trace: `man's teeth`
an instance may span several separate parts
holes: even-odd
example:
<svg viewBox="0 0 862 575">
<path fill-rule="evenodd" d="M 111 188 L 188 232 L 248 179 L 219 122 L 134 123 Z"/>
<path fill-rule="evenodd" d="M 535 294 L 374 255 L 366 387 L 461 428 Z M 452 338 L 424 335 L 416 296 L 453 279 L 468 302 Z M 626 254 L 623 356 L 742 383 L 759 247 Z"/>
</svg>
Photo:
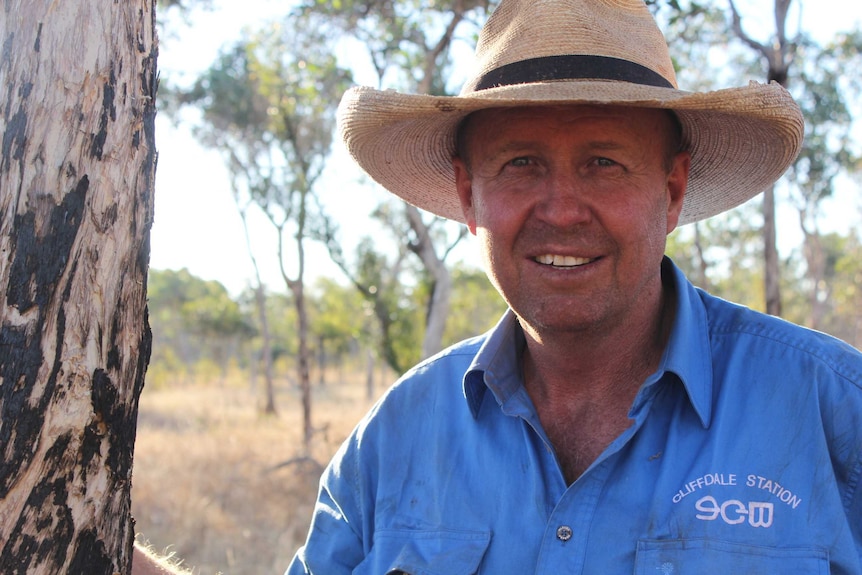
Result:
<svg viewBox="0 0 862 575">
<path fill-rule="evenodd" d="M 548 265 L 552 265 L 558 267 L 573 267 L 583 265 L 588 263 L 592 260 L 588 258 L 581 258 L 572 256 L 554 255 L 542 255 L 535 258 L 538 263 Z"/>
</svg>

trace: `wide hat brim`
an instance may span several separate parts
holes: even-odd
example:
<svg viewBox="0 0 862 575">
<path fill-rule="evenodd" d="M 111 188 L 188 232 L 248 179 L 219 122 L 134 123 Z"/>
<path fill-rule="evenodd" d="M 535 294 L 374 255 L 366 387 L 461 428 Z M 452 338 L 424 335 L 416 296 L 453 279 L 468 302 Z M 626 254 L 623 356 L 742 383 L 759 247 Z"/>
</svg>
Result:
<svg viewBox="0 0 862 575">
<path fill-rule="evenodd" d="M 578 80 L 541 82 L 501 86 L 454 97 L 419 95 L 361 87 L 352 88 L 343 97 L 338 114 L 340 131 L 349 152 L 366 173 L 386 189 L 418 208 L 455 221 L 465 222 L 456 191 L 452 161 L 456 153 L 456 135 L 459 124 L 469 113 L 489 108 L 547 105 L 611 105 L 674 110 L 681 124 L 684 148 L 691 152 L 691 171 L 679 225 L 701 220 L 736 207 L 773 185 L 795 159 L 802 145 L 804 125 L 800 108 L 781 85 L 752 83 L 747 86 L 700 93 L 617 81 Z"/>
</svg>

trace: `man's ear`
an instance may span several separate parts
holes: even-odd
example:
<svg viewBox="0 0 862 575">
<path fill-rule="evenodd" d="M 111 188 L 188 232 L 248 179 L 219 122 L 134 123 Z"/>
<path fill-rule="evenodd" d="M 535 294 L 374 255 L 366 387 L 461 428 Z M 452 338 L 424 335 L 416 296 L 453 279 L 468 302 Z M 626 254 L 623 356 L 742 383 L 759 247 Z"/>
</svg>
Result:
<svg viewBox="0 0 862 575">
<path fill-rule="evenodd" d="M 462 159 L 457 157 L 453 159 L 453 165 L 455 176 L 455 183 L 465 221 L 470 232 L 476 236 L 476 227 L 475 208 L 473 200 L 472 183 L 472 178 L 466 165 Z"/>
<path fill-rule="evenodd" d="M 667 234 L 670 234 L 677 226 L 687 188 L 690 166 L 691 157 L 689 151 L 684 151 L 676 154 L 670 171 L 667 177 L 667 183 L 666 188 L 668 196 L 667 227 Z"/>
</svg>

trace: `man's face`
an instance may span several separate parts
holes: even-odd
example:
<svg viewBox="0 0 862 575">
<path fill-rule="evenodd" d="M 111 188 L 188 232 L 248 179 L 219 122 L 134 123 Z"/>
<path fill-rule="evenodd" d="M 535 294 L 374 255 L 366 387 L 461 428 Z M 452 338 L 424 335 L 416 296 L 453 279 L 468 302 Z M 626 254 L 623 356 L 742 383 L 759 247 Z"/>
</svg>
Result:
<svg viewBox="0 0 862 575">
<path fill-rule="evenodd" d="M 463 133 L 465 158 L 455 160 L 456 181 L 467 224 L 480 240 L 488 274 L 502 296 L 536 337 L 559 331 L 607 330 L 634 321 L 646 321 L 644 307 L 658 305 L 661 292 L 660 263 L 665 247 L 666 235 L 675 228 L 682 205 L 689 168 L 689 154 L 668 152 L 673 140 L 673 123 L 664 111 L 616 107 L 560 106 L 484 110 L 473 115 Z"/>
</svg>

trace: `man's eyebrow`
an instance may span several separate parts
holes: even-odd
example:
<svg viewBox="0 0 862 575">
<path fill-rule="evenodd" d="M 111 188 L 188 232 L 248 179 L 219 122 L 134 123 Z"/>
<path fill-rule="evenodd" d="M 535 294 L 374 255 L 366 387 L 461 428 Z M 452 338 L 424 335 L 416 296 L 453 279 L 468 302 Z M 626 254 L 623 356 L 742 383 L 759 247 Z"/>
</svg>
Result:
<svg viewBox="0 0 862 575">
<path fill-rule="evenodd" d="M 502 144 L 498 144 L 494 141 L 484 147 L 486 152 L 485 159 L 494 159 L 510 153 L 530 149 L 535 149 L 543 144 L 534 140 L 517 140 L 507 142 Z"/>
<path fill-rule="evenodd" d="M 586 147 L 590 149 L 611 150 L 619 150 L 624 149 L 627 147 L 624 143 L 613 140 L 595 140 L 587 143 Z"/>
<path fill-rule="evenodd" d="M 523 139 L 521 140 L 512 140 L 499 145 L 495 140 L 485 146 L 485 160 L 492 160 L 513 152 L 526 151 L 546 148 L 547 144 L 540 140 Z M 589 141 L 578 146 L 583 150 L 615 151 L 624 150 L 629 147 L 625 143 L 612 139 L 598 139 Z"/>
<path fill-rule="evenodd" d="M 503 152 L 540 146 L 542 143 L 534 140 L 512 140 L 495 148 L 498 152 Z"/>
<path fill-rule="evenodd" d="M 577 145 L 577 149 L 582 152 L 598 152 L 596 151 L 615 152 L 624 151 L 631 148 L 631 145 L 624 142 L 612 139 L 598 139 L 585 142 Z M 520 150 L 525 150 L 548 147 L 543 142 L 525 141 L 515 141 L 507 144 L 495 151 L 494 156 L 511 152 L 516 152 Z"/>
</svg>

